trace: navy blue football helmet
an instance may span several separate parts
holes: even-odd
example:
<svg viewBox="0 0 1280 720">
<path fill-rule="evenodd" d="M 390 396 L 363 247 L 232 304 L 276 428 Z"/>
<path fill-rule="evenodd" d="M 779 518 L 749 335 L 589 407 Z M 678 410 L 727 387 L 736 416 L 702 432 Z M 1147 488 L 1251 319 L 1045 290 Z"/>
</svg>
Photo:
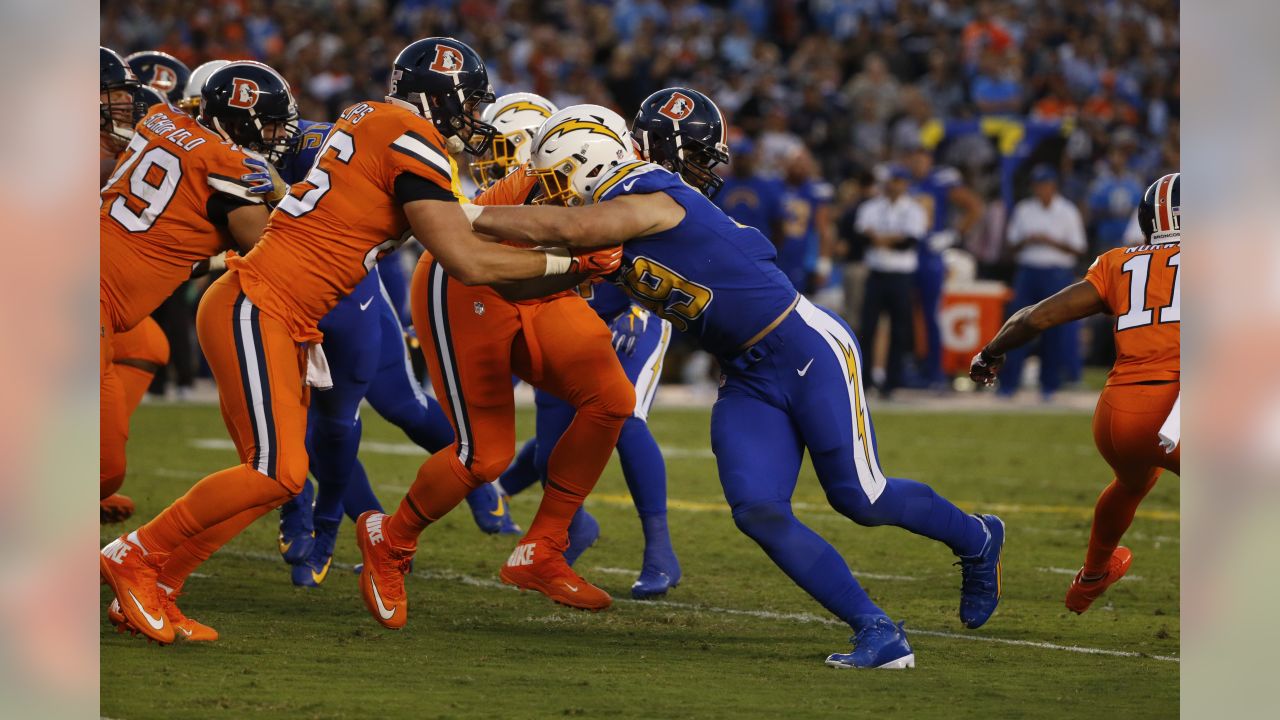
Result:
<svg viewBox="0 0 1280 720">
<path fill-rule="evenodd" d="M 1138 222 L 1144 237 L 1150 243 L 1156 243 L 1180 241 L 1180 206 L 1179 185 L 1180 173 L 1172 173 L 1162 177 L 1149 186 L 1143 195 L 1138 208 Z"/>
<path fill-rule="evenodd" d="M 300 136 L 297 105 L 286 79 L 266 64 L 250 61 L 231 62 L 210 75 L 203 87 L 198 118 L 201 123 L 228 140 L 260 154 L 274 164 L 293 148 Z M 284 125 L 283 137 L 268 138 L 263 135 L 268 126 L 276 123 Z"/>
<path fill-rule="evenodd" d="M 710 198 L 722 187 L 724 180 L 713 171 L 715 166 L 729 161 L 725 124 L 722 113 L 712 100 L 700 92 L 676 86 L 655 92 L 643 101 L 631 127 L 631 135 L 642 157 L 680 175 L 690 184 Z"/>
<path fill-rule="evenodd" d="M 495 96 L 482 58 L 469 46 L 453 38 L 433 37 L 416 41 L 403 49 L 394 61 L 388 97 L 408 104 L 424 117 L 429 118 L 448 143 L 450 152 L 456 153 L 464 150 L 472 155 L 482 155 L 489 147 L 496 132 L 493 126 L 480 120 L 484 106 L 495 101 Z"/>
<path fill-rule="evenodd" d="M 131 97 L 134 90 L 141 85 L 137 78 L 122 58 L 116 52 L 100 46 L 100 132 L 114 135 L 127 140 L 132 136 L 133 112 L 133 99 L 128 100 L 118 91 L 123 91 Z"/>
<path fill-rule="evenodd" d="M 191 72 L 186 64 L 169 54 L 158 51 L 140 51 L 127 56 L 125 60 L 139 81 L 156 89 L 165 94 L 171 103 L 176 103 L 181 100 L 190 77 Z"/>
</svg>

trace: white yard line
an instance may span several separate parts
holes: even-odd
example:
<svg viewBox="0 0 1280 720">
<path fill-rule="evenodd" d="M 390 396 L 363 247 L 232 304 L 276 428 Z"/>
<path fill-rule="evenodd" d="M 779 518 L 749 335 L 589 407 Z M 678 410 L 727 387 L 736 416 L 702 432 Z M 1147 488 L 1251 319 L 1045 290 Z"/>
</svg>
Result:
<svg viewBox="0 0 1280 720">
<path fill-rule="evenodd" d="M 911 628 L 908 633 L 918 635 L 955 640 L 983 642 L 1061 652 L 1125 658 L 1147 658 L 1164 662 L 1180 663 L 1180 658 L 1175 656 L 1149 655 L 1140 652 L 1057 644 L 1053 643 Z M 813 623 L 845 627 L 840 621 L 807 613 L 781 613 L 772 611 L 725 608 L 665 600 L 635 600 L 615 597 L 615 602 L 633 607 L 658 607 L 706 613 L 809 624 Z M 442 570 L 416 570 L 412 576 L 427 580 L 443 580 L 476 587 L 513 591 L 517 589 L 495 580 Z M 277 563 L 283 562 L 277 554 L 261 552 L 225 549 L 221 552 L 230 556 Z M 350 564 L 334 562 L 332 566 L 349 571 L 354 567 Z"/>
<path fill-rule="evenodd" d="M 1037 570 L 1048 573 L 1062 575 L 1075 576 L 1079 569 L 1075 569 L 1055 567 L 1039 567 Z M 1125 575 L 1121 581 L 1141 581 L 1145 578 L 1135 575 Z"/>
</svg>

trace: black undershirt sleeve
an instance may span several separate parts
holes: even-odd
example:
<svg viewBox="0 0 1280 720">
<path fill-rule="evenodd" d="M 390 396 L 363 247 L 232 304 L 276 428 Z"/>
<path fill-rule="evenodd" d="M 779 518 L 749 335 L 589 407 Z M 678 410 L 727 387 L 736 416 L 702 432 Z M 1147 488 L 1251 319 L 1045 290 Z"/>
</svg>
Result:
<svg viewBox="0 0 1280 720">
<path fill-rule="evenodd" d="M 226 227 L 228 223 L 227 217 L 229 213 L 241 207 L 263 204 L 259 201 L 254 201 L 236 197 L 220 192 L 214 192 L 210 196 L 206 206 L 207 216 L 211 223 L 219 227 Z"/>
<path fill-rule="evenodd" d="M 434 182 L 409 172 L 403 172 L 394 180 L 394 189 L 396 200 L 402 204 L 418 200 L 456 201 L 456 197 L 453 193 Z"/>
</svg>

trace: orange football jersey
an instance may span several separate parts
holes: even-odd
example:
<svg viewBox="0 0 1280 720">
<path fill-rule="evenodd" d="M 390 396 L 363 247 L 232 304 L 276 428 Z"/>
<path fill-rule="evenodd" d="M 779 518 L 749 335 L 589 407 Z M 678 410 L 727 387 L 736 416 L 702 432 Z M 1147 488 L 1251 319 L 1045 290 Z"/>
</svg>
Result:
<svg viewBox="0 0 1280 720">
<path fill-rule="evenodd" d="M 397 194 L 397 182 L 405 172 L 435 186 L 436 196 L 458 198 L 454 183 L 456 168 L 444 149 L 445 141 L 430 121 L 402 107 L 384 102 L 361 102 L 346 109 L 331 130 L 308 176 L 277 207 L 259 244 L 242 258 L 228 260 L 228 266 L 239 271 L 244 290 L 254 303 L 287 324 L 293 337 L 300 342 L 321 340 L 317 323 L 341 298 L 349 294 L 383 256 L 400 246 L 407 238 L 410 228 Z"/>
<path fill-rule="evenodd" d="M 1097 290 L 1116 319 L 1114 328 L 1117 359 L 1107 381 L 1108 386 L 1148 381 L 1176 381 L 1180 379 L 1180 244 L 1171 243 L 1114 249 L 1098 257 L 1088 271 L 1086 278 Z"/>
<path fill-rule="evenodd" d="M 523 166 L 514 169 L 496 183 L 485 190 L 474 200 L 475 204 L 483 206 L 519 205 L 527 203 L 539 184 L 537 178 L 527 173 Z M 555 299 L 574 294 L 575 290 L 571 289 L 534 299 L 513 301 L 517 304 L 534 304 Z M 532 247 L 528 243 L 504 240 L 504 244 L 520 247 Z"/>
<path fill-rule="evenodd" d="M 243 162 L 251 156 L 237 146 L 227 142 L 189 116 L 171 106 L 159 105 L 136 126 L 135 134 L 102 190 L 100 212 L 101 294 L 115 331 L 126 331 L 148 315 L 184 281 L 189 278 L 193 264 L 217 254 L 232 245 L 225 228 L 226 208 L 264 201 L 249 192 L 249 185 L 239 179 L 252 170 Z"/>
</svg>

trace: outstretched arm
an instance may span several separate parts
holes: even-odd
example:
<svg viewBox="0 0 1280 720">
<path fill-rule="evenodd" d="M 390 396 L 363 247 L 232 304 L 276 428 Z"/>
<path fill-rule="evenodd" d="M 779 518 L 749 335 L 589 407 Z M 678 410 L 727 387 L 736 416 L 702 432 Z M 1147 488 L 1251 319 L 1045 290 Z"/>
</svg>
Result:
<svg viewBox="0 0 1280 720">
<path fill-rule="evenodd" d="M 1013 314 L 996 335 L 971 362 L 970 378 L 979 384 L 988 385 L 993 383 L 1007 352 L 1029 343 L 1047 329 L 1108 310 L 1105 303 L 1095 287 L 1089 281 L 1080 281 L 1062 290 L 1041 302 L 1022 308 Z"/>
<path fill-rule="evenodd" d="M 536 244 L 583 248 L 614 246 L 630 240 L 674 227 L 684 218 L 685 209 L 664 192 L 639 195 L 631 195 L 584 207 L 563 207 L 547 205 L 527 206 L 474 206 L 470 211 L 476 214 L 472 225 L 475 231 L 502 238 Z"/>
</svg>

